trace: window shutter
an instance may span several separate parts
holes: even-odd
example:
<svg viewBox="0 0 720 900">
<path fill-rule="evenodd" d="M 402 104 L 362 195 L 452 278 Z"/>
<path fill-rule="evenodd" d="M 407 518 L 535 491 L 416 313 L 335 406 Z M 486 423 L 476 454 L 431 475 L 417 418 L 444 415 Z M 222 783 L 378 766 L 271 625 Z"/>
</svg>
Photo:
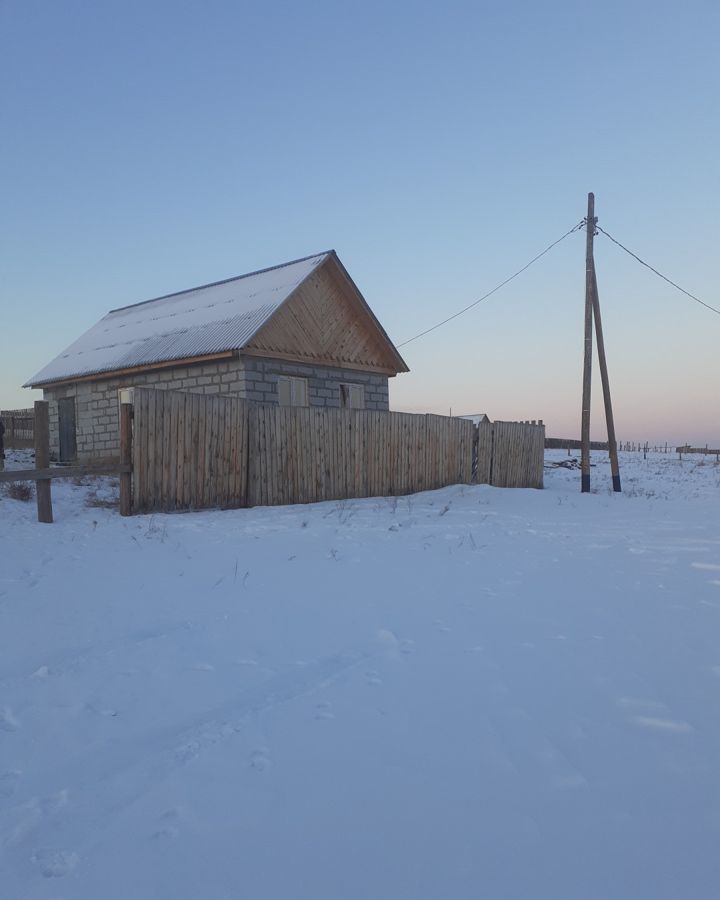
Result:
<svg viewBox="0 0 720 900">
<path fill-rule="evenodd" d="M 340 383 L 340 390 L 341 406 L 345 408 L 361 409 L 365 409 L 364 398 L 364 389 L 363 385 L 343 383 Z"/>
<path fill-rule="evenodd" d="M 364 389 L 362 385 L 350 385 L 350 407 L 356 409 L 364 409 Z"/>
<path fill-rule="evenodd" d="M 278 381 L 278 402 L 280 406 L 292 406 L 291 385 L 290 380 L 286 378 L 280 378 Z"/>
<path fill-rule="evenodd" d="M 294 393 L 293 400 L 293 405 L 298 406 L 308 406 L 308 387 L 307 380 L 302 378 L 297 378 L 293 380 Z"/>
</svg>

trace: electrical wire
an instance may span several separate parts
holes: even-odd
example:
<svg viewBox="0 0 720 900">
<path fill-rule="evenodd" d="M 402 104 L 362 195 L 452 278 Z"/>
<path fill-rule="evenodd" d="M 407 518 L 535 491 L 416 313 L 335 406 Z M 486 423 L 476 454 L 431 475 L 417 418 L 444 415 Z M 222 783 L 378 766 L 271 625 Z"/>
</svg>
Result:
<svg viewBox="0 0 720 900">
<path fill-rule="evenodd" d="M 603 234 L 632 257 L 659 277 L 696 302 L 708 309 L 720 315 L 720 310 L 705 302 L 690 292 L 686 290 L 664 275 L 622 244 L 600 226 L 596 224 L 596 229 Z"/>
<path fill-rule="evenodd" d="M 403 342 L 396 345 L 399 348 L 404 346 L 424 336 L 460 316 L 488 298 L 521 274 L 563 240 L 573 233 L 581 229 L 586 224 L 584 219 L 575 226 L 549 245 L 520 269 L 475 301 L 447 318 Z"/>
</svg>

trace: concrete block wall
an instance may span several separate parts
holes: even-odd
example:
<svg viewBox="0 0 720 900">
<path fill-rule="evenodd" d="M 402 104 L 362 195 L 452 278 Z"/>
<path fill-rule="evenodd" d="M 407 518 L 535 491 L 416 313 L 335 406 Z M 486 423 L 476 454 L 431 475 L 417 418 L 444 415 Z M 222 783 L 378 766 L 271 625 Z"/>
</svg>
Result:
<svg viewBox="0 0 720 900">
<path fill-rule="evenodd" d="M 75 396 L 77 459 L 82 463 L 119 458 L 119 406 L 118 391 L 122 388 L 140 386 L 200 393 L 244 396 L 244 373 L 241 359 L 230 359 L 193 365 L 161 369 L 151 372 L 93 381 L 79 382 L 61 387 L 44 389 L 44 397 L 49 403 L 51 457 L 59 458 L 59 428 L 57 399 Z"/>
<path fill-rule="evenodd" d="M 360 384 L 364 386 L 365 409 L 388 411 L 389 407 L 388 386 L 388 377 L 380 374 L 322 366 L 318 366 L 251 357 L 245 357 L 245 396 L 253 401 L 277 403 L 277 383 L 280 376 L 292 376 L 306 378 L 308 382 L 308 401 L 311 406 L 341 407 L 340 383 Z"/>
<path fill-rule="evenodd" d="M 119 405 L 118 392 L 121 388 L 141 386 L 208 394 L 225 394 L 263 403 L 278 403 L 277 381 L 279 376 L 284 375 L 308 378 L 309 405 L 340 407 L 340 382 L 362 384 L 365 389 L 365 408 L 377 410 L 388 410 L 388 378 L 382 375 L 250 357 L 230 359 L 156 370 L 147 373 L 83 382 L 44 389 L 44 398 L 49 401 L 51 458 L 59 458 L 59 429 L 57 400 L 64 397 L 75 397 L 77 457 L 81 463 L 119 458 Z"/>
</svg>

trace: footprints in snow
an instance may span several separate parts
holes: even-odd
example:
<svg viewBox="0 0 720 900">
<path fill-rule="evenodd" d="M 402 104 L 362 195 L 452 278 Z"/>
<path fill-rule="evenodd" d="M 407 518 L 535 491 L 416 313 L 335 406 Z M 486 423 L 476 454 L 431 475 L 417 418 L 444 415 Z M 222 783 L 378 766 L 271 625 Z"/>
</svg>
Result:
<svg viewBox="0 0 720 900">
<path fill-rule="evenodd" d="M 413 640 L 409 639 L 400 639 L 395 633 L 388 629 L 381 629 L 377 634 L 376 638 L 378 643 L 389 651 L 398 651 L 406 655 L 413 652 L 415 648 L 415 644 Z"/>
<path fill-rule="evenodd" d="M 152 835 L 153 839 L 163 841 L 174 839 L 180 834 L 180 828 L 181 810 L 176 807 L 165 811 L 160 817 L 160 826 Z"/>
<path fill-rule="evenodd" d="M 328 701 L 323 701 L 316 704 L 315 707 L 314 718 L 320 720 L 334 718 L 331 705 Z"/>
<path fill-rule="evenodd" d="M 68 791 L 65 789 L 44 797 L 36 797 L 10 811 L 14 821 L 9 827 L 5 828 L 1 843 L 7 846 L 17 845 L 26 838 L 49 817 L 53 816 L 67 804 L 68 796 Z M 11 780 L 8 785 L 10 791 L 14 793 L 15 787 Z M 6 775 L 16 774 L 19 778 L 20 773 L 6 773 Z"/>
<path fill-rule="evenodd" d="M 250 756 L 250 766 L 254 769 L 260 772 L 267 770 L 271 766 L 271 762 L 269 752 L 266 748 L 260 748 L 252 752 Z"/>
<path fill-rule="evenodd" d="M 19 722 L 12 712 L 11 708 L 6 706 L 0 709 L 0 731 L 11 732 L 15 732 L 21 727 Z"/>
<path fill-rule="evenodd" d="M 8 770 L 0 775 L 0 801 L 10 799 L 15 793 L 17 786 L 22 774 L 21 770 Z"/>
<path fill-rule="evenodd" d="M 77 865 L 79 861 L 79 857 L 77 853 L 73 852 L 55 850 L 42 848 L 34 851 L 32 857 L 32 861 L 36 866 L 45 878 L 57 878 L 65 876 L 73 870 Z"/>
</svg>

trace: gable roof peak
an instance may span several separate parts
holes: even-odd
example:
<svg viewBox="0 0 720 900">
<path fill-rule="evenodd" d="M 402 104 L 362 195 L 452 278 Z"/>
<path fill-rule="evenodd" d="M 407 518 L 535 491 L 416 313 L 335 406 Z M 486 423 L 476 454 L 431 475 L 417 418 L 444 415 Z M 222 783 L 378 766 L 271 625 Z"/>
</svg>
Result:
<svg viewBox="0 0 720 900">
<path fill-rule="evenodd" d="M 109 310 L 108 315 L 142 306 L 148 304 L 181 296 L 187 294 L 236 282 L 248 278 L 265 274 L 312 260 L 317 260 L 318 265 L 327 258 L 331 256 L 338 259 L 335 249 L 331 249 L 272 266 L 235 276 L 167 294 L 119 307 Z"/>
</svg>

